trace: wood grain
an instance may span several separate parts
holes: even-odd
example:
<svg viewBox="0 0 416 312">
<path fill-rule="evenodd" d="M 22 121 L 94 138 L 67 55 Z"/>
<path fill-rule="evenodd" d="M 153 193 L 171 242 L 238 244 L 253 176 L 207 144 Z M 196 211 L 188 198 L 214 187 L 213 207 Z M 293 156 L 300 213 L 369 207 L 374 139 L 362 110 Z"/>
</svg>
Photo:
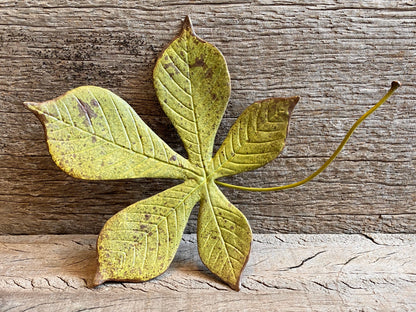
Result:
<svg viewBox="0 0 416 312">
<path fill-rule="evenodd" d="M 212 276 L 200 261 L 197 252 L 195 234 L 184 235 L 177 255 L 170 269 L 160 277 L 144 283 L 109 283 L 94 289 L 87 288 L 95 272 L 95 235 L 0 236 L 0 311 L 88 311 L 96 309 L 100 311 L 167 311 L 196 311 L 392 311 L 412 311 L 416 309 L 416 236 L 408 234 L 352 234 L 277 234 L 255 235 L 252 254 L 244 275 L 240 292 L 234 292 Z"/>
<path fill-rule="evenodd" d="M 322 164 L 335 148 L 354 121 L 383 95 L 392 80 L 402 80 L 403 86 L 390 101 L 361 126 L 337 161 L 314 181 L 297 189 L 265 194 L 225 191 L 230 200 L 246 214 L 256 233 L 290 232 L 307 233 L 416 232 L 415 177 L 416 139 L 416 27 L 416 6 L 414 1 L 303 1 L 292 2 L 266 0 L 251 2 L 195 1 L 70 1 L 4 1 L 0 6 L 0 233 L 17 234 L 68 233 L 97 233 L 109 216 L 130 204 L 174 185 L 175 181 L 153 180 L 92 182 L 76 180 L 67 176 L 54 165 L 47 151 L 40 123 L 22 106 L 23 101 L 43 101 L 55 97 L 76 86 L 90 84 L 109 88 L 127 100 L 150 126 L 175 149 L 183 153 L 183 147 L 157 102 L 152 85 L 152 70 L 156 56 L 179 30 L 183 17 L 188 13 L 192 17 L 197 34 L 216 45 L 223 53 L 227 61 L 232 79 L 231 99 L 216 141 L 217 149 L 234 120 L 251 102 L 273 96 L 301 96 L 301 100 L 294 111 L 287 146 L 281 156 L 263 169 L 229 178 L 228 182 L 253 186 L 279 185 L 301 180 Z M 191 234 L 196 229 L 196 209 L 186 231 Z"/>
</svg>

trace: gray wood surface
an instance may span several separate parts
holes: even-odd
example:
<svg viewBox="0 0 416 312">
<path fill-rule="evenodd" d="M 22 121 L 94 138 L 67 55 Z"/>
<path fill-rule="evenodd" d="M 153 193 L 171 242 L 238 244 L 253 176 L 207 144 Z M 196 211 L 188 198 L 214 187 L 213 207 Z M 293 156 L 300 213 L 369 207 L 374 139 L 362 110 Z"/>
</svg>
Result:
<svg viewBox="0 0 416 312">
<path fill-rule="evenodd" d="M 218 135 L 216 147 L 221 143 L 234 120 L 251 102 L 273 96 L 302 96 L 294 112 L 287 146 L 281 156 L 263 169 L 229 178 L 228 182 L 253 186 L 267 186 L 284 184 L 301 180 L 322 164 L 335 148 L 354 121 L 382 96 L 393 80 L 400 80 L 404 85 L 390 101 L 361 126 L 337 161 L 314 181 L 297 189 L 264 194 L 225 190 L 226 196 L 247 215 L 255 233 L 296 232 L 305 233 L 416 232 L 415 182 L 416 130 L 416 56 L 416 1 L 252 1 L 132 1 L 99 0 L 79 1 L 0 1 L 0 233 L 18 234 L 67 233 L 97 233 L 107 219 L 122 208 L 173 185 L 177 181 L 153 180 L 91 182 L 77 180 L 67 176 L 54 165 L 47 150 L 41 126 L 33 114 L 23 108 L 22 101 L 43 101 L 55 97 L 76 86 L 92 84 L 108 88 L 125 98 L 150 126 L 175 149 L 183 153 L 181 143 L 158 104 L 152 85 L 151 75 L 157 53 L 178 33 L 185 14 L 191 14 L 197 34 L 216 45 L 223 53 L 228 63 L 232 81 L 231 99 Z M 196 209 L 186 231 L 191 234 L 196 228 Z"/>
<path fill-rule="evenodd" d="M 94 289 L 87 288 L 95 272 L 95 235 L 0 236 L 0 311 L 124 311 L 367 311 L 414 311 L 416 307 L 416 235 L 407 234 L 265 234 L 254 235 L 253 250 L 244 275 L 240 293 L 230 290 L 208 272 L 200 261 L 197 252 L 195 235 L 189 234 L 184 236 L 177 255 L 172 265 L 164 275 L 144 283 L 109 283 Z"/>
</svg>

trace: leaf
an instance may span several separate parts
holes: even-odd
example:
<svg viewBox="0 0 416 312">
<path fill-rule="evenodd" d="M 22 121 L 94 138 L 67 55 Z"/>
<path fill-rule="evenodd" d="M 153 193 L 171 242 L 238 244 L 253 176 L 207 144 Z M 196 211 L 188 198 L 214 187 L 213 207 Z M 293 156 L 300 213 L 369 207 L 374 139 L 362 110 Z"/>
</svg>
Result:
<svg viewBox="0 0 416 312">
<path fill-rule="evenodd" d="M 244 215 L 235 207 L 229 202 L 223 194 L 213 182 L 206 184 L 201 203 L 198 219 L 198 230 L 197 234 L 199 254 L 203 263 L 207 266 L 209 270 L 226 282 L 233 289 L 239 291 L 241 275 L 244 268 L 247 262 L 251 247 L 252 235 L 250 227 Z"/>
<path fill-rule="evenodd" d="M 93 284 L 98 285 L 106 281 L 114 280 L 121 281 L 145 281 L 153 278 L 163 273 L 169 266 L 174 257 L 182 237 L 183 232 L 192 209 L 200 197 L 200 186 L 192 179 L 158 194 L 136 203 L 122 210 L 107 221 L 100 234 L 97 243 L 97 247 L 99 267 Z"/>
<path fill-rule="evenodd" d="M 212 160 L 214 169 L 213 176 L 214 179 L 225 176 L 233 175 L 238 173 L 255 169 L 263 166 L 278 156 L 284 146 L 288 130 L 288 126 L 291 113 L 298 101 L 300 97 L 292 97 L 290 98 L 272 98 L 257 102 L 249 106 L 242 114 L 231 128 L 228 135 Z"/>
<path fill-rule="evenodd" d="M 215 274 L 234 289 L 239 290 L 241 276 L 249 256 L 252 239 L 251 229 L 244 215 L 231 204 L 215 184 L 215 179 L 260 167 L 275 158 L 284 147 L 290 115 L 299 98 L 273 98 L 254 103 L 236 121 L 216 155 L 212 158 L 214 139 L 230 95 L 230 78 L 225 60 L 219 50 L 196 36 L 193 30 L 190 19 L 186 18 L 181 32 L 161 54 L 156 63 L 153 76 L 157 96 L 163 109 L 180 135 L 189 157 L 189 161 L 176 153 L 151 130 L 125 101 L 108 90 L 91 86 L 79 87 L 55 99 L 41 103 L 26 103 L 44 125 L 49 149 L 53 159 L 61 169 L 77 178 L 103 180 L 148 177 L 158 177 L 184 179 L 184 183 L 131 205 L 110 218 L 105 224 L 97 239 L 98 267 L 94 282 L 97 286 L 106 281 L 145 281 L 160 275 L 168 268 L 174 257 L 190 214 L 195 204 L 201 201 L 197 227 L 198 249 L 202 262 Z"/>
<path fill-rule="evenodd" d="M 41 103 L 25 103 L 36 114 L 45 127 L 49 149 L 53 159 L 60 168 L 72 176 L 85 179 L 100 180 L 151 177 L 159 177 L 185 179 L 190 176 L 194 176 L 198 169 L 193 166 L 185 159 L 175 152 L 154 133 L 125 101 L 108 90 L 91 86 L 85 86 L 74 89 L 55 99 Z"/>
<path fill-rule="evenodd" d="M 195 35 L 189 18 L 186 18 L 181 33 L 162 53 L 158 59 L 153 72 L 155 90 L 161 105 L 177 130 L 183 142 L 189 156 L 190 161 L 202 167 L 203 162 L 211 159 L 215 135 L 227 104 L 230 93 L 230 79 L 225 60 L 220 51 L 210 44 L 202 40 Z"/>
</svg>

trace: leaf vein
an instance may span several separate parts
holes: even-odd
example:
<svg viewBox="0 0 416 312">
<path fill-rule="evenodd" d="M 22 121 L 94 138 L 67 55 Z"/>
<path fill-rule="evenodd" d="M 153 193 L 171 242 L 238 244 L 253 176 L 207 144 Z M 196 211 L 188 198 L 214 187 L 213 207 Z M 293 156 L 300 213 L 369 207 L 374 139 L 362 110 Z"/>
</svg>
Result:
<svg viewBox="0 0 416 312">
<path fill-rule="evenodd" d="M 171 61 L 173 65 L 178 71 L 181 75 L 182 76 L 189 82 L 190 82 L 190 80 L 187 75 L 185 75 L 177 65 L 169 54 L 167 50 L 167 55 L 168 57 Z M 175 54 L 179 57 L 175 50 L 173 48 L 172 51 L 174 51 Z"/>
<path fill-rule="evenodd" d="M 139 132 L 138 129 L 135 118 L 133 116 L 132 109 L 130 106 L 127 110 L 129 114 L 131 119 L 134 126 L 135 133 L 137 138 L 137 142 L 141 143 L 140 144 L 139 153 L 143 153 L 143 145 L 141 137 Z"/>
<path fill-rule="evenodd" d="M 169 81 L 173 83 L 182 91 L 188 96 L 191 97 L 191 95 L 189 91 L 188 91 L 176 81 L 170 76 L 168 72 L 164 67 L 165 66 L 161 66 L 165 74 L 165 75 L 161 76 L 164 78 L 169 79 Z M 169 90 L 172 95 L 174 92 L 170 90 Z M 185 78 L 188 79 L 189 82 L 191 80 L 187 77 Z M 166 89 L 168 89 L 166 85 L 164 85 Z M 160 77 L 157 78 L 161 81 Z M 176 97 L 178 96 L 174 95 L 175 98 L 178 98 Z M 178 102 L 182 103 L 181 101 Z M 169 77 L 166 77 L 167 76 Z"/>
<path fill-rule="evenodd" d="M 141 156 L 148 157 L 150 156 L 144 154 L 138 153 L 138 152 L 131 149 L 126 148 L 126 146 L 120 144 L 114 141 L 108 140 L 107 138 L 97 135 L 96 136 L 96 137 L 102 140 L 112 144 L 123 149 L 125 149 L 135 155 L 139 155 Z M 154 158 L 155 161 L 157 161 L 170 165 L 177 167 L 178 169 L 193 173 L 194 174 L 198 174 L 197 172 L 174 163 L 170 163 L 158 158 Z M 72 126 L 66 122 L 58 119 L 54 116 L 48 114 L 49 118 L 55 119 L 56 122 L 60 122 L 66 125 Z M 74 126 L 74 128 L 89 135 L 91 135 L 91 133 L 81 128 Z"/>
<path fill-rule="evenodd" d="M 241 256 L 245 257 L 244 253 L 238 248 L 236 248 L 238 247 L 229 243 L 226 243 L 227 246 L 230 246 L 237 251 L 237 254 L 238 252 Z M 240 260 L 235 258 L 234 259 L 240 262 Z"/>
<path fill-rule="evenodd" d="M 92 122 L 88 112 L 84 106 L 81 102 L 79 98 L 74 95 L 73 95 L 76 100 L 77 104 L 78 102 L 79 107 L 81 107 L 83 111 L 87 121 L 92 133 L 95 134 L 95 130 L 92 124 Z M 64 121 L 60 118 L 58 118 L 58 119 Z"/>
<path fill-rule="evenodd" d="M 126 138 L 129 145 L 128 146 L 129 149 L 132 149 L 132 143 L 127 131 L 126 126 L 121 116 L 120 112 L 113 99 L 112 95 L 110 95 L 111 102 L 114 108 L 117 113 L 118 114 L 116 114 L 122 126 L 123 132 Z"/>
<path fill-rule="evenodd" d="M 181 60 L 185 63 L 185 65 L 187 64 L 185 59 L 183 59 L 183 57 L 179 54 L 181 53 L 178 53 L 174 47 L 174 45 L 172 45 L 170 46 L 173 51 L 178 57 Z M 179 45 L 178 43 L 178 45 L 181 49 L 181 51 L 187 54 L 187 51 L 186 51 L 181 47 Z"/>
<path fill-rule="evenodd" d="M 106 125 L 112 142 L 116 144 L 114 137 L 112 133 L 110 123 L 109 125 L 108 119 L 103 109 L 101 104 L 96 98 L 92 92 L 93 91 L 88 90 L 88 91 L 92 97 L 95 102 L 98 103 L 98 106 L 104 119 Z"/>
<path fill-rule="evenodd" d="M 202 150 L 201 141 L 198 124 L 198 119 L 196 118 L 195 111 L 193 95 L 193 89 L 192 82 L 190 78 L 189 65 L 188 46 L 187 41 L 185 41 L 186 62 L 186 63 L 188 67 L 188 77 L 190 81 L 190 86 L 191 102 L 192 112 L 194 117 L 196 129 L 197 144 L 199 151 L 199 156 L 198 154 L 199 162 L 202 163 L 203 157 Z"/>
<path fill-rule="evenodd" d="M 66 104 L 65 100 L 62 100 L 61 102 L 63 105 L 69 117 L 69 119 L 71 123 L 72 126 L 74 126 L 74 121 L 73 123 L 72 117 Z"/>
</svg>

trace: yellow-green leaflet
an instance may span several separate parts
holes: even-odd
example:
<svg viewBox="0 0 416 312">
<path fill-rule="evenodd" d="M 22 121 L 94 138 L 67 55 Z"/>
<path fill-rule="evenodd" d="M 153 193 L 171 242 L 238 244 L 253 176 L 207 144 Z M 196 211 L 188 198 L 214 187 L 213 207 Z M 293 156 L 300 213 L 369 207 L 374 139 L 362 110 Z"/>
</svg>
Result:
<svg viewBox="0 0 416 312">
<path fill-rule="evenodd" d="M 290 115 L 300 97 L 293 97 L 291 98 L 272 98 L 257 102 L 246 109 L 231 128 L 229 133 L 213 159 L 214 179 L 258 168 L 263 166 L 278 156 L 283 149 L 285 143 Z"/>
<path fill-rule="evenodd" d="M 241 273 L 248 259 L 251 247 L 252 235 L 250 227 L 245 217 L 236 207 L 232 205 L 218 188 L 213 181 L 204 184 L 203 193 L 198 220 L 198 228 L 197 235 L 199 254 L 203 263 L 215 274 L 221 278 L 235 290 L 239 290 L 240 284 Z"/>
<path fill-rule="evenodd" d="M 111 280 L 120 281 L 145 281 L 158 276 L 166 270 L 173 259 L 182 237 L 183 232 L 192 209 L 199 199 L 201 186 L 197 184 L 195 180 L 188 180 L 183 183 L 132 205 L 122 210 L 107 221 L 102 230 L 97 242 L 99 267 L 94 283 L 98 285 L 105 281 Z"/>
<path fill-rule="evenodd" d="M 62 170 L 77 178 L 98 180 L 155 177 L 180 179 L 184 182 L 165 191 L 131 205 L 110 218 L 103 227 L 97 240 L 98 266 L 94 284 L 98 285 L 106 281 L 146 281 L 163 273 L 169 266 L 175 255 L 190 214 L 196 203 L 200 202 L 197 233 L 199 254 L 204 264 L 215 274 L 235 290 L 239 289 L 242 272 L 248 260 L 252 238 L 250 226 L 242 213 L 230 203 L 215 183 L 215 179 L 261 167 L 275 158 L 284 147 L 290 115 L 299 98 L 272 98 L 257 102 L 247 108 L 232 127 L 227 137 L 213 158 L 214 139 L 230 96 L 230 78 L 224 57 L 214 46 L 195 36 L 190 19 L 186 18 L 180 33 L 162 52 L 157 60 L 153 75 L 156 94 L 163 109 L 180 135 L 188 155 L 188 160 L 175 152 L 152 131 L 126 102 L 108 90 L 97 87 L 87 86 L 76 88 L 55 99 L 41 103 L 26 103 L 44 125 L 49 149 L 53 159 Z"/>
<path fill-rule="evenodd" d="M 175 152 L 152 131 L 126 102 L 108 90 L 92 86 L 84 86 L 72 90 L 53 100 L 42 103 L 26 103 L 29 109 L 35 112 L 45 127 L 49 150 L 56 164 L 67 173 L 77 178 L 97 180 L 154 177 L 185 179 L 194 175 L 201 171 Z"/>
<path fill-rule="evenodd" d="M 188 153 L 190 161 L 202 167 L 204 160 L 206 162 L 212 158 L 212 150 L 216 133 L 229 99 L 230 91 L 230 79 L 225 60 L 219 50 L 212 45 L 198 38 L 194 33 L 189 19 L 186 19 L 180 34 L 161 54 L 155 66 L 153 75 L 155 88 L 160 104 L 178 132 Z"/>
</svg>

